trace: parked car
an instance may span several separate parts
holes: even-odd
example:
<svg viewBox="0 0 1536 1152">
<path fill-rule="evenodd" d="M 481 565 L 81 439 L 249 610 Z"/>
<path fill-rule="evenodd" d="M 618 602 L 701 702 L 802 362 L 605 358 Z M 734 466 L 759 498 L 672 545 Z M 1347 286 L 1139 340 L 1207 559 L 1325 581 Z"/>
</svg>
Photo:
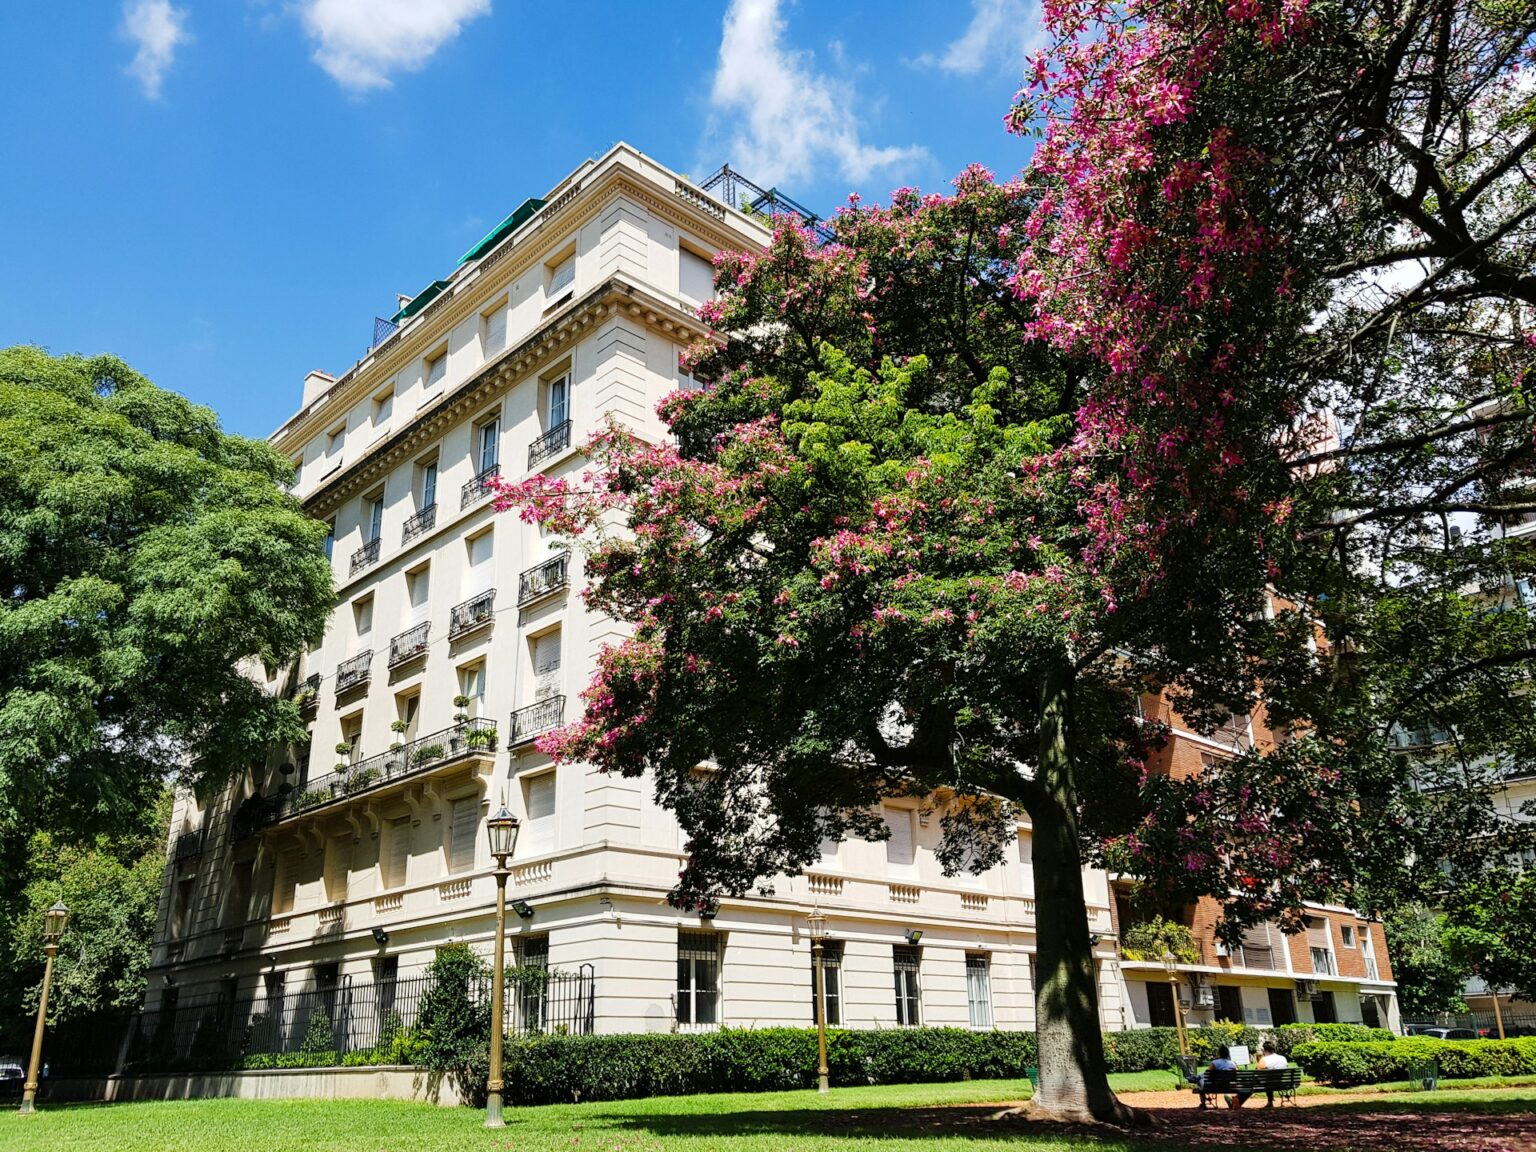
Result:
<svg viewBox="0 0 1536 1152">
<path fill-rule="evenodd" d="M 1478 1039 L 1478 1034 L 1475 1030 L 1468 1028 L 1421 1025 L 1411 1025 L 1406 1030 L 1406 1034 L 1444 1040 L 1473 1040 Z"/>
<path fill-rule="evenodd" d="M 25 1077 L 25 1071 L 20 1064 L 12 1062 L 0 1062 L 0 1099 L 20 1098 L 23 1092 Z"/>
</svg>

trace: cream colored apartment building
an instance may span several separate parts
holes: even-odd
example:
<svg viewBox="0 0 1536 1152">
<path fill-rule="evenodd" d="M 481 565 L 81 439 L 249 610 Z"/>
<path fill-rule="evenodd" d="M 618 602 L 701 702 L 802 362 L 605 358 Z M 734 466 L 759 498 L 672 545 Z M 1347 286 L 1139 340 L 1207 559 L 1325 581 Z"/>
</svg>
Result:
<svg viewBox="0 0 1536 1152">
<path fill-rule="evenodd" d="M 269 673 L 266 688 L 299 698 L 313 734 L 308 748 L 285 748 L 206 804 L 183 794 L 177 804 L 147 1005 L 216 992 L 231 999 L 419 973 L 447 940 L 491 953 L 495 888 L 483 820 L 504 795 L 522 824 L 508 889 L 511 956 L 526 965 L 590 973 L 595 1031 L 661 1031 L 717 1026 L 810 1025 L 813 1016 L 807 914 L 817 906 L 828 916 L 829 1011 L 834 1022 L 861 1028 L 910 1024 L 1027 1028 L 1034 1022 L 1030 975 L 1035 929 L 1027 827 L 1007 862 L 981 877 L 945 878 L 937 862 L 939 803 L 888 805 L 889 841 L 831 845 L 819 865 L 704 917 L 675 910 L 664 899 L 682 864 L 678 824 L 655 800 L 649 782 L 554 764 L 532 746 L 536 735 L 573 718 L 601 647 L 623 635 L 615 623 L 583 608 L 581 561 L 513 514 L 496 514 L 485 479 L 581 473 L 580 443 L 609 415 L 658 438 L 657 401 L 682 385 L 678 354 L 706 331 L 695 311 L 712 293 L 711 256 L 721 250 L 764 246 L 766 227 L 622 143 L 521 208 L 398 314 L 366 357 L 338 379 L 312 372 L 299 410 L 271 439 L 299 468 L 296 493 L 329 526 L 338 600 L 323 643 L 294 668 Z M 1103 1016 L 1112 1028 L 1125 1022 L 1106 877 L 1087 872 L 1091 928 L 1099 937 Z"/>
</svg>

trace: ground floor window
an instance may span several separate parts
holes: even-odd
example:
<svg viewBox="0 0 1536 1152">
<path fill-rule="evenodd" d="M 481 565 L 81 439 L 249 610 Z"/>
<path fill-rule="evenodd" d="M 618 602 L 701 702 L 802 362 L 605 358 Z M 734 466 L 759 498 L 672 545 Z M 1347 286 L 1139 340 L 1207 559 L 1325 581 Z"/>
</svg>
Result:
<svg viewBox="0 0 1536 1152">
<path fill-rule="evenodd" d="M 1160 982 L 1147 982 L 1146 988 L 1148 1007 L 1148 1023 L 1155 1027 L 1174 1027 L 1176 1018 L 1173 991 L 1169 984 Z"/>
<path fill-rule="evenodd" d="M 921 1022 L 921 997 L 919 977 L 920 961 L 920 951 L 917 947 L 897 946 L 893 950 L 895 1001 L 897 1023 L 902 1026 L 919 1026 Z"/>
<path fill-rule="evenodd" d="M 1297 1023 L 1297 1017 L 1293 993 L 1289 988 L 1272 988 L 1267 989 L 1270 1007 L 1271 1023 L 1275 1026 Z"/>
<path fill-rule="evenodd" d="M 1216 1003 L 1216 1019 L 1242 1024 L 1245 1020 L 1241 988 L 1234 986 L 1223 986 L 1219 985 L 1215 987 Z"/>
<path fill-rule="evenodd" d="M 687 1026 L 705 1026 L 719 1024 L 719 941 L 716 932 L 679 932 L 678 943 L 676 1010 L 677 1024 Z"/>
<path fill-rule="evenodd" d="M 974 1028 L 991 1028 L 993 1024 L 989 956 L 983 953 L 969 953 L 966 957 L 966 983 L 970 1025 Z"/>
<path fill-rule="evenodd" d="M 841 1001 L 841 972 L 843 953 L 843 943 L 834 941 L 825 941 L 822 945 L 821 960 L 823 977 L 826 1020 L 828 1026 L 838 1026 L 842 1024 Z M 812 1018 L 813 1023 L 817 1021 L 816 984 L 813 950 L 813 963 L 811 976 Z"/>
<path fill-rule="evenodd" d="M 548 1014 L 548 993 L 549 939 L 547 935 L 522 937 L 518 952 L 519 984 L 515 994 L 515 1000 L 518 1016 L 515 1027 L 524 1032 L 539 1032 L 545 1030 Z"/>
<path fill-rule="evenodd" d="M 1374 1028 L 1382 1027 L 1382 1021 L 1377 1004 L 1377 998 L 1373 996 L 1361 996 L 1362 1021 L 1366 1026 Z"/>
<path fill-rule="evenodd" d="M 1334 995 L 1333 991 L 1319 991 L 1314 994 L 1312 1005 L 1314 1023 L 1338 1023 L 1338 1018 Z"/>
</svg>

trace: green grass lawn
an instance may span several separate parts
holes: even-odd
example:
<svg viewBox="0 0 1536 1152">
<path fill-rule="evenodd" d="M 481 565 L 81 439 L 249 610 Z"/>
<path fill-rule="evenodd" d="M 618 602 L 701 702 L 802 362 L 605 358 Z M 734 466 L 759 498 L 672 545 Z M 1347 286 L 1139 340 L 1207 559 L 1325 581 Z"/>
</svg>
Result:
<svg viewBox="0 0 1536 1152">
<path fill-rule="evenodd" d="M 1028 1098 L 1030 1086 L 1025 1081 L 977 1081 L 948 1084 L 836 1089 L 825 1098 L 809 1092 L 722 1095 L 508 1109 L 508 1127 L 500 1133 L 482 1129 L 480 1112 L 395 1101 L 267 1101 L 221 1100 L 52 1107 L 30 1118 L 0 1114 L 0 1148 L 7 1152 L 58 1152 L 62 1149 L 109 1149 L 119 1152 L 387 1152 L 705 1152 L 851 1152 L 858 1149 L 921 1149 L 925 1152 L 1055 1152 L 1091 1148 L 1098 1152 L 1163 1152 L 1231 1148 L 1231 1135 L 1213 1131 L 1211 1143 L 1147 1142 L 1136 1139 L 1011 1131 L 993 1134 L 985 1122 L 999 1104 Z M 1319 1130 L 1316 1150 L 1343 1147 L 1324 1138 L 1326 1113 L 1367 1110 L 1536 1114 L 1536 1089 L 1523 1088 L 1492 1094 L 1488 1090 L 1391 1095 L 1380 1100 L 1311 1109 Z M 1121 1092 L 1172 1087 L 1171 1073 L 1113 1077 Z M 1249 1141 L 1244 1152 L 1261 1152 L 1265 1145 Z M 1286 1110 L 1287 1119 L 1299 1118 L 1299 1110 Z"/>
</svg>

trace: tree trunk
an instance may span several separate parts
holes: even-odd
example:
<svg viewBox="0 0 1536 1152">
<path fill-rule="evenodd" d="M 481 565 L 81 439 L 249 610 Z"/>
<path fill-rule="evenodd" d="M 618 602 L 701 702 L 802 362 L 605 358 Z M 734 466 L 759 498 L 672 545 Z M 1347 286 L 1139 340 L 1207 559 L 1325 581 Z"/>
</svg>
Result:
<svg viewBox="0 0 1536 1152">
<path fill-rule="evenodd" d="M 1040 706 L 1040 751 L 1030 812 L 1037 925 L 1035 967 L 1036 1029 L 1039 1052 L 1039 1085 L 1035 1106 L 1065 1118 L 1127 1124 L 1144 1119 L 1144 1115 L 1120 1103 L 1108 1083 L 1098 1005 L 1097 983 L 1083 883 L 1074 774 L 1065 734 L 1072 678 L 1069 669 L 1060 664 L 1049 671 L 1042 684 Z"/>
</svg>

